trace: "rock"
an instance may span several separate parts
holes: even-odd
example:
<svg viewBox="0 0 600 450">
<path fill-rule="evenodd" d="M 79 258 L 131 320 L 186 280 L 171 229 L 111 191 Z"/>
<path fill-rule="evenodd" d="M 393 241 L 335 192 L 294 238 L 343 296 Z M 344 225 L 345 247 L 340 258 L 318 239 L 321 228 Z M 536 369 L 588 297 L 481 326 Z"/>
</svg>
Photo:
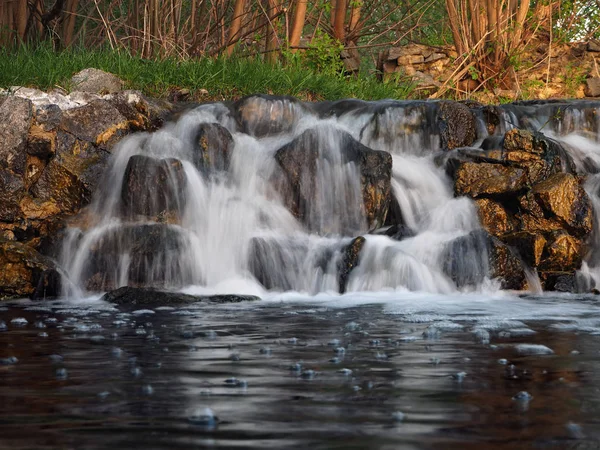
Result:
<svg viewBox="0 0 600 450">
<path fill-rule="evenodd" d="M 195 145 L 195 152 L 193 156 L 193 161 L 196 167 L 201 170 L 219 170 L 224 171 L 229 168 L 230 160 L 234 145 L 233 138 L 230 132 L 222 126 L 216 123 L 204 123 L 199 125 L 193 140 Z"/>
<path fill-rule="evenodd" d="M 121 187 L 121 203 L 122 213 L 124 217 L 134 218 L 138 216 L 143 216 L 149 218 L 166 217 L 176 219 L 181 216 L 185 207 L 185 192 L 187 180 L 181 161 L 174 159 L 157 159 L 142 155 L 134 155 L 129 160 L 124 174 L 123 183 Z"/>
<path fill-rule="evenodd" d="M 60 274 L 57 270 L 52 268 L 44 271 L 39 278 L 36 288 L 31 297 L 32 300 L 41 300 L 52 299 L 60 297 L 62 292 L 62 278 Z"/>
<path fill-rule="evenodd" d="M 9 222 L 7 223 L 18 221 L 22 216 L 21 208 L 19 203 L 25 192 L 25 188 L 21 177 L 18 176 L 9 170 L 0 168 L 0 222 Z"/>
<path fill-rule="evenodd" d="M 466 105 L 460 103 L 449 101 L 443 101 L 440 104 L 436 120 L 440 133 L 441 143 L 443 150 L 451 150 L 460 147 L 464 147 L 472 145 L 476 138 L 476 120 L 474 115 Z"/>
<path fill-rule="evenodd" d="M 242 132 L 259 137 L 291 131 L 299 117 L 299 113 L 303 113 L 303 108 L 297 99 L 290 97 L 263 95 L 252 95 L 254 96 L 245 97 L 234 103 L 233 108 L 233 114 Z"/>
<path fill-rule="evenodd" d="M 89 291 L 103 291 L 118 288 L 120 280 L 126 279 L 126 284 L 133 287 L 152 286 L 159 286 L 180 287 L 191 282 L 190 266 L 182 262 L 189 243 L 187 237 L 179 227 L 162 224 L 146 224 L 142 225 L 123 225 L 119 227 L 107 230 L 91 247 L 86 266 L 82 271 L 81 280 Z"/>
<path fill-rule="evenodd" d="M 501 204 L 488 198 L 482 198 L 475 201 L 478 208 L 480 221 L 485 230 L 491 234 L 498 237 L 504 234 L 512 232 L 516 226 L 514 218 L 511 216 Z"/>
<path fill-rule="evenodd" d="M 2 271 L 0 271 L 0 299 L 5 298 L 11 298 L 28 297 L 35 293 L 39 281 L 45 271 L 50 270 L 54 268 L 54 264 L 50 259 L 43 256 L 30 247 L 22 243 L 0 240 L 0 267 L 2 267 Z"/>
<path fill-rule="evenodd" d="M 536 267 L 540 264 L 545 246 L 547 241 L 542 234 L 523 231 L 504 235 L 501 239 L 503 242 L 515 249 L 523 261 L 531 267 Z"/>
<path fill-rule="evenodd" d="M 486 277 L 499 279 L 502 289 L 520 290 L 526 288 L 526 279 L 524 266 L 519 257 L 507 246 L 498 239 L 481 230 L 477 230 L 451 241 L 446 247 L 442 255 L 442 266 L 445 273 L 460 287 L 479 284 Z"/>
<path fill-rule="evenodd" d="M 587 97 L 600 97 L 600 77 L 594 77 L 586 79 L 586 84 L 584 92 Z"/>
<path fill-rule="evenodd" d="M 50 159 L 56 153 L 56 133 L 51 131 L 46 131 L 41 125 L 33 124 L 30 129 L 27 138 L 26 151 L 28 155 L 36 157 L 46 161 Z"/>
<path fill-rule="evenodd" d="M 366 241 L 364 237 L 360 236 L 352 240 L 352 242 L 342 249 L 342 258 L 339 262 L 338 269 L 338 277 L 339 293 L 343 295 L 346 291 L 347 283 L 352 270 L 359 264 L 359 259 L 360 253 Z"/>
<path fill-rule="evenodd" d="M 171 305 L 183 305 L 201 302 L 216 303 L 236 303 L 244 301 L 253 301 L 260 300 L 260 297 L 245 295 L 226 295 L 204 296 L 196 296 L 170 291 L 163 291 L 151 288 L 138 288 L 125 286 L 109 292 L 102 297 L 103 301 L 120 305 L 156 306 Z"/>
<path fill-rule="evenodd" d="M 592 52 L 600 52 L 600 40 L 592 39 L 587 44 L 587 51 Z"/>
<path fill-rule="evenodd" d="M 88 204 L 91 198 L 91 191 L 85 188 L 85 187 L 76 176 L 63 167 L 56 159 L 53 159 L 45 168 L 36 184 L 30 190 L 33 196 L 42 203 L 47 202 L 52 203 L 57 207 L 56 211 L 62 211 L 70 213 L 74 213 L 84 206 Z M 31 212 L 32 208 L 27 208 L 25 212 Z"/>
<path fill-rule="evenodd" d="M 6 96 L 0 106 L 0 167 L 7 169 L 18 175 L 24 175 L 26 164 L 26 148 L 28 132 L 32 122 L 33 114 L 33 110 L 31 101 L 15 96 Z"/>
<path fill-rule="evenodd" d="M 407 226 L 402 224 L 397 224 L 399 225 L 394 225 L 390 226 L 382 233 L 374 233 L 377 234 L 384 234 L 392 239 L 400 241 L 407 238 L 414 237 L 415 233 Z"/>
<path fill-rule="evenodd" d="M 365 218 L 369 229 L 374 229 L 384 225 L 391 197 L 391 176 L 392 158 L 388 152 L 371 150 L 352 138 L 350 134 L 337 129 L 329 130 L 326 138 L 321 139 L 321 130 L 309 129 L 288 144 L 279 149 L 274 156 L 283 171 L 282 188 L 284 192 L 284 198 L 289 209 L 312 230 L 322 232 L 350 233 L 360 231 L 360 222 Z M 323 185 L 327 180 L 317 180 L 317 166 L 325 167 L 329 166 L 329 160 L 333 164 L 354 164 L 360 174 L 360 186 L 362 199 L 351 199 L 362 203 L 363 212 L 348 210 L 362 205 L 351 205 L 349 197 L 355 192 L 345 192 L 339 195 L 346 195 L 343 214 L 334 217 L 333 208 L 340 206 L 341 199 L 330 199 L 333 204 L 323 205 L 318 196 L 330 187 Z M 322 224 L 327 224 L 329 219 L 343 220 L 342 229 L 327 230 Z M 325 206 L 333 210 L 322 211 Z M 327 196 L 334 195 L 328 190 Z M 348 216 L 340 218 L 344 213 Z"/>
<path fill-rule="evenodd" d="M 174 106 L 170 103 L 162 100 L 150 98 L 138 91 L 132 90 L 126 90 L 102 97 L 102 98 L 119 111 L 119 113 L 129 121 L 129 125 L 132 130 L 137 130 L 154 131 L 160 128 L 168 119 L 168 115 L 173 112 Z"/>
<path fill-rule="evenodd" d="M 458 167 L 454 173 L 454 185 L 456 195 L 467 195 L 475 198 L 484 195 L 489 195 L 504 196 L 507 194 L 513 194 L 522 190 L 527 186 L 527 175 L 525 170 L 517 167 L 504 166 L 499 164 L 467 162 L 462 162 Z"/>
<path fill-rule="evenodd" d="M 577 291 L 577 285 L 575 273 L 570 272 L 556 271 L 558 272 L 546 271 L 538 273 L 544 290 L 547 291 L 568 292 L 573 293 Z"/>
<path fill-rule="evenodd" d="M 83 142 L 84 141 L 106 148 L 108 151 L 124 136 L 130 131 L 130 123 L 116 108 L 107 101 L 103 100 L 94 100 L 84 106 L 67 110 L 63 112 L 60 128 Z"/>
<path fill-rule="evenodd" d="M 539 266 L 541 271 L 574 271 L 580 267 L 583 255 L 582 240 L 570 235 L 564 231 L 555 231 L 548 234 L 548 242 L 543 257 Z"/>
<path fill-rule="evenodd" d="M 114 75 L 95 68 L 87 68 L 74 75 L 71 79 L 71 86 L 72 90 L 99 94 L 110 94 L 121 90 L 124 84 L 124 82 Z"/>
<path fill-rule="evenodd" d="M 569 228 L 581 236 L 589 234 L 592 230 L 593 224 L 593 213 L 591 201 L 582 187 L 579 179 L 573 175 L 566 173 L 558 173 L 553 175 L 546 180 L 533 186 L 531 192 L 535 200 L 542 209 L 551 217 L 555 217 Z"/>
</svg>

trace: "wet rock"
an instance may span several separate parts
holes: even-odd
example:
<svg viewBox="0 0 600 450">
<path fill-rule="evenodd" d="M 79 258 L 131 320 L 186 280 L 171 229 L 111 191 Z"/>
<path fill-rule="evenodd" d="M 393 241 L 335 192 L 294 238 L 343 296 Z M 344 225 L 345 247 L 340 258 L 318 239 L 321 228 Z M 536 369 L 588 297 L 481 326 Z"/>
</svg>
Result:
<svg viewBox="0 0 600 450">
<path fill-rule="evenodd" d="M 591 232 L 593 224 L 593 214 L 591 202 L 581 185 L 581 180 L 571 174 L 565 173 L 557 173 L 546 180 L 534 186 L 531 191 L 534 198 L 547 215 L 551 217 L 555 217 L 560 221 L 580 235 L 585 235 Z"/>
<path fill-rule="evenodd" d="M 510 248 L 495 237 L 482 230 L 477 230 L 450 242 L 442 254 L 444 272 L 453 279 L 459 287 L 480 284 L 486 276 L 490 278 L 499 278 L 502 289 L 509 289 L 520 290 L 525 288 L 526 280 L 525 271 L 522 261 Z"/>
<path fill-rule="evenodd" d="M 183 305 L 201 302 L 218 303 L 236 303 L 244 301 L 253 301 L 260 300 L 260 297 L 245 295 L 226 295 L 204 296 L 195 296 L 176 292 L 159 290 L 151 288 L 122 287 L 105 294 L 102 298 L 102 300 L 119 305 L 143 305 L 147 306 L 176 305 Z"/>
<path fill-rule="evenodd" d="M 43 256 L 30 247 L 21 243 L 0 240 L 0 266 L 2 269 L 0 272 L 0 299 L 4 298 L 27 297 L 31 296 L 35 291 L 42 274 L 46 271 L 54 268 L 54 264 L 50 259 Z"/>
<path fill-rule="evenodd" d="M 62 278 L 60 274 L 55 268 L 44 270 L 44 271 L 39 278 L 36 288 L 31 297 L 32 300 L 38 300 L 53 299 L 58 297 L 61 295 L 62 287 Z"/>
<path fill-rule="evenodd" d="M 342 250 L 342 258 L 338 267 L 338 276 L 339 294 L 345 294 L 348 280 L 352 271 L 359 263 L 360 253 L 366 241 L 364 237 L 360 236 L 356 238 Z"/>
<path fill-rule="evenodd" d="M 37 124 L 33 124 L 30 129 L 27 138 L 26 151 L 28 155 L 33 156 L 45 161 L 49 160 L 55 153 L 56 149 L 56 132 L 52 131 L 47 131 L 41 126 Z"/>
<path fill-rule="evenodd" d="M 557 271 L 555 272 L 549 271 L 539 272 L 539 277 L 545 291 L 570 292 L 572 293 L 577 291 L 576 275 L 572 272 Z"/>
<path fill-rule="evenodd" d="M 226 170 L 228 169 L 234 144 L 232 135 L 226 128 L 216 123 L 203 123 L 198 128 L 194 136 L 195 152 L 193 156 L 193 161 L 196 167 L 201 170 Z"/>
<path fill-rule="evenodd" d="M 241 131 L 254 136 L 259 137 L 291 131 L 297 120 L 299 109 L 301 113 L 303 108 L 297 99 L 290 97 L 284 97 L 265 95 L 254 95 L 240 99 L 233 106 L 233 112 Z"/>
<path fill-rule="evenodd" d="M 478 208 L 479 216 L 482 225 L 486 231 L 493 235 L 498 237 L 504 234 L 512 232 L 516 226 L 514 218 L 511 216 L 501 204 L 488 198 L 482 198 L 475 201 Z"/>
<path fill-rule="evenodd" d="M 180 216 L 185 205 L 185 196 L 186 176 L 181 161 L 174 159 L 157 159 L 141 155 L 134 155 L 129 160 L 125 172 L 121 189 L 121 198 L 122 214 L 126 217 L 144 216 L 150 218 L 164 217 L 171 218 L 176 218 Z"/>
<path fill-rule="evenodd" d="M 103 97 L 108 103 L 118 110 L 119 113 L 129 121 L 129 125 L 132 130 L 138 130 L 155 131 L 168 120 L 168 116 L 174 108 L 172 104 L 162 100 L 150 98 L 138 91 L 132 90 L 125 90 Z"/>
<path fill-rule="evenodd" d="M 524 231 L 509 234 L 502 236 L 501 240 L 508 245 L 515 249 L 523 261 L 531 267 L 536 267 L 540 264 L 545 246 L 547 242 L 543 235 L 536 233 L 532 233 Z"/>
<path fill-rule="evenodd" d="M 553 271 L 564 271 L 575 270 L 580 267 L 583 255 L 582 240 L 570 235 L 564 231 L 556 231 L 548 234 L 548 242 L 540 264 L 540 270 Z"/>
<path fill-rule="evenodd" d="M 437 118 L 437 123 L 439 128 L 442 148 L 446 150 L 451 150 L 460 147 L 464 147 L 472 145 L 476 138 L 476 120 L 474 115 L 466 105 L 460 103 L 448 101 L 444 101 L 440 103 Z"/>
<path fill-rule="evenodd" d="M 391 175 L 392 159 L 389 153 L 370 149 L 357 141 L 349 134 L 340 130 L 328 130 L 331 134 L 326 140 L 321 139 L 319 130 L 310 129 L 277 151 L 275 157 L 284 174 L 282 186 L 287 206 L 296 216 L 316 231 L 327 231 L 319 228 L 324 217 L 310 217 L 310 207 L 319 206 L 319 190 L 326 190 L 329 186 L 320 186 L 317 182 L 317 165 L 338 164 L 354 164 L 360 175 L 363 212 L 370 230 L 384 225 L 391 197 Z M 347 224 L 349 230 L 332 230 L 334 231 L 356 231 L 357 223 Z M 339 154 L 331 145 L 332 139 L 339 148 Z M 321 215 L 331 215 L 331 211 L 321 211 Z M 350 214 L 358 215 L 353 210 Z M 343 200 L 337 199 L 336 204 Z"/>
<path fill-rule="evenodd" d="M 491 195 L 502 196 L 508 194 L 513 194 L 522 190 L 527 186 L 527 174 L 525 170 L 521 168 L 488 163 L 463 162 L 458 167 L 454 174 L 454 181 L 455 193 L 458 195 L 467 195 L 475 198 L 484 195 Z"/>
<path fill-rule="evenodd" d="M 106 231 L 90 249 L 90 253 L 81 277 L 86 289 L 93 291 L 103 291 L 114 289 L 119 285 L 119 281 L 126 277 L 126 284 L 133 287 L 148 286 L 161 286 L 180 287 L 190 282 L 189 266 L 181 263 L 181 258 L 189 244 L 186 237 L 178 227 L 164 224 L 146 224 L 142 225 L 126 225 Z"/>
<path fill-rule="evenodd" d="M 98 99 L 92 101 L 84 106 L 67 110 L 63 112 L 60 128 L 80 140 L 100 145 L 109 150 L 124 136 L 130 131 L 130 123 L 116 108 L 107 101 Z"/>
<path fill-rule="evenodd" d="M 84 206 L 88 204 L 91 198 L 91 193 L 77 177 L 63 166 L 60 163 L 57 159 L 53 159 L 45 168 L 37 182 L 30 190 L 34 198 L 40 201 L 40 206 L 44 203 L 48 203 L 47 207 L 51 207 L 53 212 L 57 212 L 62 211 L 70 213 L 74 213 Z M 39 212 L 39 208 L 35 208 L 27 207 L 24 212 L 31 217 L 42 217 Z M 44 213 L 43 216 L 47 217 Z"/>
<path fill-rule="evenodd" d="M 0 167 L 7 169 L 16 174 L 23 175 L 25 171 L 27 135 L 32 122 L 33 114 L 33 110 L 31 101 L 15 96 L 6 96 L 0 106 Z"/>
<path fill-rule="evenodd" d="M 95 68 L 87 68 L 75 74 L 71 79 L 71 88 L 77 91 L 101 94 L 110 94 L 121 90 L 124 84 L 124 82 L 114 75 Z"/>
<path fill-rule="evenodd" d="M 415 236 L 415 233 L 408 226 L 404 225 L 393 225 L 384 230 L 383 233 L 375 233 L 378 234 L 384 234 L 389 237 L 393 239 L 398 241 Z"/>
<path fill-rule="evenodd" d="M 21 209 L 19 204 L 20 200 L 24 194 L 25 188 L 21 177 L 6 169 L 0 168 L 0 222 L 13 222 L 18 220 L 22 215 Z"/>
</svg>

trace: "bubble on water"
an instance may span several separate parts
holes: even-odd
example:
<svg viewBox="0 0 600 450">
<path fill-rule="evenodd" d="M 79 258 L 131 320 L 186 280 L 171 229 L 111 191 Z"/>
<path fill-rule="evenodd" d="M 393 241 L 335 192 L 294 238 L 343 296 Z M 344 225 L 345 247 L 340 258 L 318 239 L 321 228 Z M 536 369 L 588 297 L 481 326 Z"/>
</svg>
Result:
<svg viewBox="0 0 600 450">
<path fill-rule="evenodd" d="M 375 347 L 379 346 L 380 344 L 380 340 L 376 339 L 373 339 L 369 341 L 370 346 Z"/>
<path fill-rule="evenodd" d="M 59 380 L 66 380 L 68 377 L 68 373 L 66 369 L 64 368 L 60 368 L 55 371 L 55 377 Z"/>
<path fill-rule="evenodd" d="M 398 339 L 399 342 L 403 342 L 407 343 L 417 341 L 419 338 L 415 336 L 403 336 Z"/>
<path fill-rule="evenodd" d="M 508 330 L 509 337 L 513 338 L 524 337 L 529 337 L 534 335 L 538 333 L 534 330 L 527 328 L 514 328 L 516 329 L 512 329 Z"/>
<path fill-rule="evenodd" d="M 329 362 L 334 363 L 332 364 L 337 364 L 341 363 L 342 359 L 338 357 L 334 357 L 330 359 Z"/>
<path fill-rule="evenodd" d="M 203 337 L 209 340 L 215 340 L 217 337 L 217 333 L 213 330 L 208 330 L 202 333 Z"/>
<path fill-rule="evenodd" d="M 34 327 L 37 328 L 41 329 L 45 329 L 47 326 L 44 322 L 40 321 L 36 321 L 34 324 Z"/>
<path fill-rule="evenodd" d="M 391 416 L 393 421 L 398 423 L 403 422 L 405 418 L 405 414 L 403 412 L 399 411 L 394 411 Z"/>
<path fill-rule="evenodd" d="M 106 399 L 110 394 L 110 392 L 108 391 L 103 391 L 97 394 L 97 396 L 102 400 Z"/>
<path fill-rule="evenodd" d="M 334 352 L 338 355 L 344 355 L 346 353 L 346 349 L 343 347 L 336 347 L 334 350 Z"/>
<path fill-rule="evenodd" d="M 571 439 L 584 439 L 585 437 L 581 426 L 580 425 L 573 422 L 568 422 L 565 426 L 566 429 L 568 434 Z"/>
<path fill-rule="evenodd" d="M 24 326 L 28 324 L 28 320 L 26 318 L 22 317 L 16 317 L 18 318 L 14 318 L 11 320 L 11 324 L 15 326 Z"/>
<path fill-rule="evenodd" d="M 437 321 L 439 322 L 435 322 L 434 326 L 440 330 L 447 331 L 460 331 L 464 329 L 464 326 L 460 324 L 450 321 Z"/>
<path fill-rule="evenodd" d="M 576 356 L 580 354 L 581 353 L 577 350 L 573 350 L 569 353 L 572 355 Z"/>
<path fill-rule="evenodd" d="M 497 362 L 502 365 L 507 365 L 508 362 L 507 359 L 501 358 L 502 359 L 498 359 Z"/>
<path fill-rule="evenodd" d="M 5 322 L 0 320 L 0 331 L 4 331 L 8 328 Z"/>
<path fill-rule="evenodd" d="M 437 366 L 438 365 L 440 364 L 440 359 L 436 357 L 432 357 L 434 358 L 430 358 L 430 363 Z"/>
<path fill-rule="evenodd" d="M 127 325 L 128 323 L 128 321 L 118 319 L 120 320 L 115 320 L 111 323 L 116 327 L 122 327 Z"/>
<path fill-rule="evenodd" d="M 145 395 L 152 395 L 154 392 L 154 390 L 152 386 L 148 384 L 143 386 L 142 387 L 142 393 Z"/>
<path fill-rule="evenodd" d="M 355 385 L 351 387 L 354 392 L 358 392 L 362 390 L 361 386 Z"/>
<path fill-rule="evenodd" d="M 341 342 L 339 339 L 333 339 L 328 342 L 328 346 L 339 347 Z"/>
<path fill-rule="evenodd" d="M 486 345 L 490 343 L 490 333 L 485 329 L 474 329 L 473 334 L 475 341 L 480 343 Z"/>
<path fill-rule="evenodd" d="M 453 374 L 452 377 L 453 379 L 460 383 L 462 383 L 467 374 L 467 373 L 463 371 Z"/>
<path fill-rule="evenodd" d="M 544 345 L 538 344 L 518 344 L 514 347 L 518 353 L 522 355 L 547 355 L 554 354 L 554 351 L 548 347 Z"/>
<path fill-rule="evenodd" d="M 245 380 L 240 380 L 234 377 L 230 377 L 232 378 L 225 379 L 224 382 L 225 385 L 231 387 L 247 387 L 247 381 Z"/>
<path fill-rule="evenodd" d="M 62 356 L 58 354 L 53 354 L 49 355 L 49 357 L 50 360 L 53 364 L 60 363 L 64 360 L 63 356 Z"/>
<path fill-rule="evenodd" d="M 123 352 L 124 351 L 120 348 L 118 347 L 113 347 L 111 350 L 111 355 L 116 358 L 120 358 L 122 356 Z"/>
<path fill-rule="evenodd" d="M 435 326 L 430 326 L 425 329 L 425 330 L 422 334 L 422 335 L 425 339 L 434 340 L 438 339 L 440 338 L 442 333 L 440 329 Z"/>
<path fill-rule="evenodd" d="M 340 373 L 345 376 L 351 376 L 353 372 L 351 369 L 345 368 L 343 368 L 339 370 L 336 372 Z"/>
<path fill-rule="evenodd" d="M 46 338 L 48 337 L 48 333 L 44 332 L 39 332 L 37 336 L 42 338 Z"/>
<path fill-rule="evenodd" d="M 516 401 L 524 402 L 528 402 L 532 400 L 533 396 L 527 392 L 525 391 L 520 391 L 520 392 L 513 396 L 512 399 Z"/>
<path fill-rule="evenodd" d="M 95 344 L 99 344 L 104 343 L 105 339 L 106 339 L 104 336 L 100 335 L 94 335 L 90 337 L 90 342 Z"/>
<path fill-rule="evenodd" d="M 194 338 L 194 332 L 191 330 L 183 330 L 180 334 L 180 336 L 184 339 L 190 339 Z"/>
<path fill-rule="evenodd" d="M 345 325 L 345 329 L 349 331 L 357 331 L 355 330 L 359 329 L 359 325 L 356 322 L 352 321 L 353 322 L 350 322 Z"/>
<path fill-rule="evenodd" d="M 271 355 L 272 353 L 272 349 L 269 347 L 262 347 L 259 349 L 259 353 L 265 355 Z"/>
<path fill-rule="evenodd" d="M 298 339 L 295 337 L 291 337 L 293 338 L 288 339 L 288 341 L 286 341 L 290 344 L 295 345 L 298 343 Z"/>
<path fill-rule="evenodd" d="M 382 352 L 377 352 L 375 356 L 376 359 L 381 360 L 386 360 L 388 359 L 388 355 Z"/>
<path fill-rule="evenodd" d="M 147 333 L 146 329 L 140 327 L 136 329 L 136 335 L 146 335 Z"/>
<path fill-rule="evenodd" d="M 203 426 L 203 427 L 212 428 L 216 427 L 218 420 L 217 416 L 214 413 L 210 408 L 199 408 L 194 411 L 189 417 L 188 415 L 188 421 L 196 425 Z"/>
<path fill-rule="evenodd" d="M 301 378 L 309 380 L 314 379 L 316 375 L 316 373 L 314 370 L 310 369 L 305 369 L 307 370 L 303 370 L 301 374 Z"/>
<path fill-rule="evenodd" d="M 241 359 L 240 355 L 237 353 L 232 353 L 229 357 L 230 360 L 234 362 L 239 362 Z"/>
<path fill-rule="evenodd" d="M 18 360 L 15 356 L 11 356 L 9 357 L 0 359 L 0 365 L 13 365 L 17 363 L 18 361 Z"/>
<path fill-rule="evenodd" d="M 302 364 L 300 363 L 296 363 L 289 367 L 290 371 L 297 372 L 301 372 L 302 368 Z"/>
<path fill-rule="evenodd" d="M 45 322 L 49 324 L 56 324 L 58 321 L 58 319 L 54 317 L 49 317 L 45 319 Z"/>
<path fill-rule="evenodd" d="M 187 310 L 174 310 L 176 311 L 172 311 L 171 314 L 176 315 L 187 316 L 191 316 L 195 314 L 194 312 Z"/>
<path fill-rule="evenodd" d="M 131 368 L 130 372 L 131 374 L 132 375 L 137 378 L 138 377 L 140 377 L 143 373 L 141 369 L 142 368 L 136 367 Z"/>
<path fill-rule="evenodd" d="M 156 308 L 155 307 L 155 311 L 174 311 L 175 309 L 174 307 L 168 306 L 160 306 Z"/>
</svg>

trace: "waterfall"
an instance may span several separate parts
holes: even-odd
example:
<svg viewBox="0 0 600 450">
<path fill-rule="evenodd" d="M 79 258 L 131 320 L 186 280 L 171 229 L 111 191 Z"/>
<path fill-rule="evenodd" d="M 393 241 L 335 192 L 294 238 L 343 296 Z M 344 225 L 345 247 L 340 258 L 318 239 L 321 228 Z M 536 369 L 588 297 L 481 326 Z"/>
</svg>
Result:
<svg viewBox="0 0 600 450">
<path fill-rule="evenodd" d="M 154 133 L 140 133 L 124 139 L 115 149 L 111 164 L 89 208 L 68 231 L 60 258 L 68 278 L 66 295 L 79 296 L 91 291 L 104 291 L 123 286 L 153 286 L 169 289 L 198 288 L 217 293 L 248 293 L 262 295 L 267 291 L 335 292 L 391 289 L 445 293 L 467 290 L 498 289 L 489 279 L 488 248 L 477 236 L 482 229 L 473 200 L 455 196 L 452 181 L 438 162 L 443 138 L 435 119 L 439 106 L 438 102 L 352 101 L 306 105 L 292 99 L 262 96 L 245 103 L 243 110 L 224 103 L 201 105 Z M 542 132 L 564 144 L 583 173 L 600 172 L 600 145 L 597 140 L 598 120 L 581 108 L 560 113 L 559 104 L 511 105 L 500 108 L 501 122 L 495 131 L 498 135 L 516 126 Z M 600 282 L 600 252 L 592 250 L 580 272 L 596 283 Z M 585 188 L 600 212 L 600 175 L 590 175 Z M 489 137 L 484 122 L 479 121 L 476 146 Z M 357 241 L 361 249 L 354 260 L 348 252 Z M 600 234 L 595 232 L 593 249 L 600 248 Z M 386 184 L 384 171 L 392 171 Z"/>
</svg>

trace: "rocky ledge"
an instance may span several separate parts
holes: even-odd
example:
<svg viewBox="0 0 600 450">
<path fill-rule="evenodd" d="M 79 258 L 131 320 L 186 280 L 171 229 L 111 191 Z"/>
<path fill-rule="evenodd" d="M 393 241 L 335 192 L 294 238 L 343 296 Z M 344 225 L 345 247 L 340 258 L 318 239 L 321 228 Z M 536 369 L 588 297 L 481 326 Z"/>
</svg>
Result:
<svg viewBox="0 0 600 450">
<path fill-rule="evenodd" d="M 538 133 L 515 129 L 503 134 L 496 130 L 500 114 L 494 107 L 445 101 L 432 103 L 422 102 L 401 105 L 406 116 L 425 117 L 427 124 L 404 122 L 402 130 L 394 130 L 408 135 L 428 126 L 440 149 L 436 163 L 445 169 L 453 183 L 456 196 L 469 196 L 477 204 L 483 229 L 457 239 L 445 248 L 443 270 L 459 287 L 478 283 L 486 275 L 500 280 L 503 289 L 529 289 L 527 272 L 537 273 L 545 290 L 575 290 L 575 271 L 580 267 L 593 226 L 592 204 L 582 186 L 583 180 L 570 156 L 558 143 Z M 111 79 L 107 87 L 85 87 L 89 92 L 44 92 L 25 88 L 15 88 L 0 97 L 0 262 L 4 270 L 0 278 L 0 298 L 34 296 L 40 298 L 55 296 L 60 293 L 60 270 L 52 258 L 57 256 L 62 230 L 90 201 L 103 176 L 115 144 L 132 132 L 157 130 L 172 105 L 147 98 L 135 91 L 115 91 L 120 85 Z M 123 227 L 91 249 L 95 265 L 86 282 L 88 289 L 106 291 L 119 286 L 105 275 L 113 265 L 111 257 L 127 232 L 131 261 L 129 279 L 138 288 L 146 286 L 148 262 L 160 260 L 155 239 L 168 239 L 164 223 L 177 223 L 185 198 L 181 196 L 185 175 L 180 161 L 136 156 L 129 160 L 121 193 L 124 218 L 150 220 L 158 223 L 132 229 Z M 394 139 L 380 126 L 393 102 L 370 103 L 353 100 L 305 104 L 293 99 L 264 96 L 252 96 L 227 105 L 240 130 L 257 138 L 291 130 L 299 114 L 309 111 L 323 118 L 351 110 L 373 113 L 373 121 L 362 130 L 380 140 Z M 370 230 L 400 240 L 411 236 L 391 191 L 392 157 L 388 152 L 368 148 L 343 131 L 336 131 L 343 163 L 353 163 L 362 188 L 356 199 Z M 317 161 L 335 157 L 317 146 L 316 137 L 309 129 L 273 154 L 278 167 L 271 181 L 288 209 L 308 228 L 317 227 L 312 209 Z M 216 123 L 200 125 L 193 137 L 196 147 L 193 162 L 200 171 L 228 168 L 233 144 L 231 133 Z M 152 290 L 125 290 L 108 293 L 107 300 L 119 303 L 171 302 L 188 303 L 199 299 Z M 344 292 L 352 270 L 358 265 L 365 238 L 355 235 L 344 248 L 337 264 L 339 291 Z M 255 257 L 251 265 L 255 276 L 267 288 L 286 288 L 282 280 L 271 280 L 260 251 L 272 251 L 269 243 L 253 241 Z M 471 261 L 472 248 L 490 259 L 481 262 L 481 271 L 463 270 Z M 477 120 L 488 129 L 489 138 L 478 141 Z M 181 244 L 177 239 L 170 239 L 173 251 Z"/>
</svg>

